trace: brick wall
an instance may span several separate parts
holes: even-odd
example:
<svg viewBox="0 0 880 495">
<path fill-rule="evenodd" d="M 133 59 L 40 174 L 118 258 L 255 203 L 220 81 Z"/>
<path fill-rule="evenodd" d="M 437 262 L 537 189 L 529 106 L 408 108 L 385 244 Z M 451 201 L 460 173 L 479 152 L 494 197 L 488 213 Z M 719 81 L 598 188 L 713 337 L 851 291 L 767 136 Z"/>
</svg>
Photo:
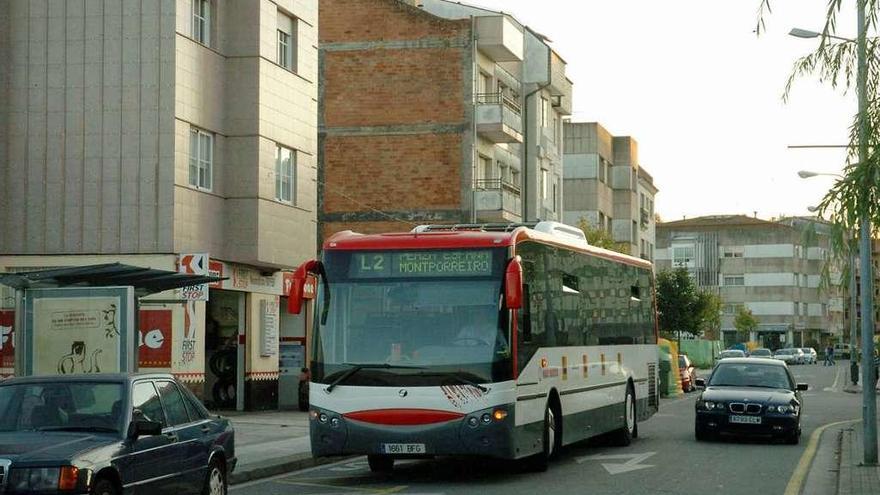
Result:
<svg viewBox="0 0 880 495">
<path fill-rule="evenodd" d="M 337 231 L 349 229 L 367 233 L 410 230 L 413 224 L 432 223 L 455 216 L 457 222 L 463 209 L 461 185 L 463 172 L 470 170 L 471 162 L 462 160 L 470 148 L 465 139 L 473 133 L 468 114 L 471 71 L 470 21 L 453 21 L 442 19 L 394 0 L 321 0 L 320 5 L 321 79 L 323 90 L 321 117 L 323 138 L 319 156 L 323 184 L 320 231 L 324 237 Z M 387 215 L 402 219 L 405 223 L 389 221 Z"/>
<path fill-rule="evenodd" d="M 429 36 L 452 37 L 459 36 L 463 27 L 469 27 L 470 20 L 450 20 L 439 18 L 397 0 L 320 0 L 319 9 L 320 14 L 319 39 L 321 43 L 358 42 L 384 40 L 416 40 Z"/>
</svg>

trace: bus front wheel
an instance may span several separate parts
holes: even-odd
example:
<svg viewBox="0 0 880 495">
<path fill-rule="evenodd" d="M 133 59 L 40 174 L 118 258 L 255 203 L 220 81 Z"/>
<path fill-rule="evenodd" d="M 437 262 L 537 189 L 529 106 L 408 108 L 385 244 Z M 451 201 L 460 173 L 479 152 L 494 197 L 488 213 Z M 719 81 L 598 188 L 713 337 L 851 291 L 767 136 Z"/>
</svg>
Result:
<svg viewBox="0 0 880 495">
<path fill-rule="evenodd" d="M 542 451 L 526 459 L 526 466 L 529 471 L 543 472 L 548 469 L 549 462 L 556 452 L 559 442 L 557 436 L 559 431 L 557 415 L 553 407 L 548 404 L 545 410 L 545 416 L 543 424 L 542 443 Z"/>
<path fill-rule="evenodd" d="M 371 471 L 379 473 L 387 473 L 393 471 L 394 460 L 392 457 L 385 455 L 368 455 L 368 464 Z"/>
</svg>

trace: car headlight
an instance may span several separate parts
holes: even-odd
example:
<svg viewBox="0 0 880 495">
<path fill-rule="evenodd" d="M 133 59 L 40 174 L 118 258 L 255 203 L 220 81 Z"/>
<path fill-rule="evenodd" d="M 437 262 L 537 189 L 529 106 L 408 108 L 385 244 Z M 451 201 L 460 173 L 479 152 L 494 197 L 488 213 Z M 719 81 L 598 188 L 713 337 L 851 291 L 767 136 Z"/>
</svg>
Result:
<svg viewBox="0 0 880 495">
<path fill-rule="evenodd" d="M 58 490 L 73 490 L 77 488 L 78 474 L 78 468 L 71 466 L 62 466 L 64 467 L 40 468 L 13 468 L 10 474 L 9 483 L 13 490 L 26 492 Z"/>
</svg>

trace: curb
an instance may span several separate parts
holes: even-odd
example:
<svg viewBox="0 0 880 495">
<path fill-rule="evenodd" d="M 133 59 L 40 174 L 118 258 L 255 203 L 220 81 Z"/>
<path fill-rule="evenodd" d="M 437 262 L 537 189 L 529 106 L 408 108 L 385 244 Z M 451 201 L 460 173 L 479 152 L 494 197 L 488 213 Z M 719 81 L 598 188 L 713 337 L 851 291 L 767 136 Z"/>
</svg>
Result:
<svg viewBox="0 0 880 495">
<path fill-rule="evenodd" d="M 295 454 L 261 462 L 242 470 L 240 466 L 230 474 L 228 482 L 230 486 L 303 469 L 338 462 L 349 457 L 328 457 L 316 458 L 311 456 L 311 454 Z"/>
</svg>

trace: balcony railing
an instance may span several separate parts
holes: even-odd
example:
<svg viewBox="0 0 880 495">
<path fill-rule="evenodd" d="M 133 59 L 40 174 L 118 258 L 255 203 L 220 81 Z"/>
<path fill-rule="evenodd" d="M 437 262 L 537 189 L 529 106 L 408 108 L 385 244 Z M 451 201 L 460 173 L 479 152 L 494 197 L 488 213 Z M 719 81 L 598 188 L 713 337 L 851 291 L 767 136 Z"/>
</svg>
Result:
<svg viewBox="0 0 880 495">
<path fill-rule="evenodd" d="M 475 182 L 475 189 L 480 190 L 504 190 L 519 194 L 521 191 L 518 185 L 517 185 L 500 178 L 498 179 L 477 179 Z"/>
<path fill-rule="evenodd" d="M 518 101 L 500 92 L 493 92 L 489 93 L 479 93 L 475 94 L 475 102 L 479 105 L 496 105 L 503 104 L 508 109 L 514 112 L 517 116 L 521 115 L 521 107 Z"/>
</svg>

